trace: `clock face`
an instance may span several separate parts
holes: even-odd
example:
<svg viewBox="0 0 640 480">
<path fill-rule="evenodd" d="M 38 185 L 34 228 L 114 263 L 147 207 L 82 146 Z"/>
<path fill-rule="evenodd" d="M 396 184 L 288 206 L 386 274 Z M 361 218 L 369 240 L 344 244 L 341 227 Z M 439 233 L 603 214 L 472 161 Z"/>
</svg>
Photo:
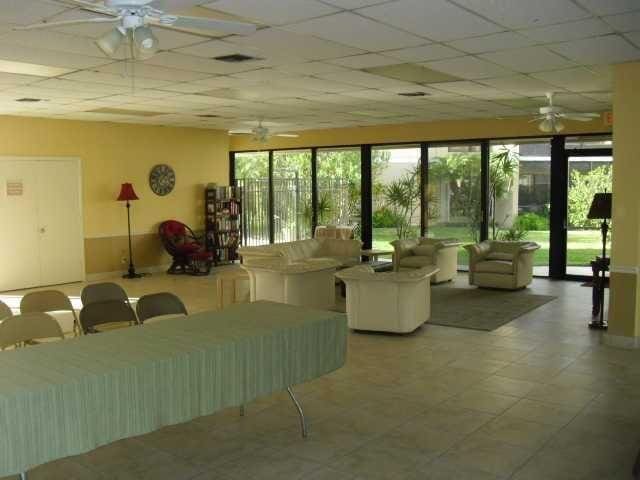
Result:
<svg viewBox="0 0 640 480">
<path fill-rule="evenodd" d="M 160 164 L 153 167 L 149 176 L 149 183 L 151 188 L 154 193 L 160 196 L 164 196 L 170 193 L 174 188 L 176 179 L 174 170 L 169 166 L 165 164 Z"/>
</svg>

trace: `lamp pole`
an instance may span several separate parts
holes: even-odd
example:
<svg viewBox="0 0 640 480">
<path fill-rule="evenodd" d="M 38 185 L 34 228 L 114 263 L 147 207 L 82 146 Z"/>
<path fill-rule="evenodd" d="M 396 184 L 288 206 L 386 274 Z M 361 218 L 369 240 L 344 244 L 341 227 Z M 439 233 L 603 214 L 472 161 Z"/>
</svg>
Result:
<svg viewBox="0 0 640 480">
<path fill-rule="evenodd" d="M 140 278 L 141 275 L 135 272 L 135 268 L 133 263 L 132 248 L 131 230 L 130 211 L 130 203 L 128 199 L 126 202 L 127 213 L 128 227 L 128 238 L 129 258 L 129 262 L 128 273 L 123 276 L 123 278 Z"/>
</svg>

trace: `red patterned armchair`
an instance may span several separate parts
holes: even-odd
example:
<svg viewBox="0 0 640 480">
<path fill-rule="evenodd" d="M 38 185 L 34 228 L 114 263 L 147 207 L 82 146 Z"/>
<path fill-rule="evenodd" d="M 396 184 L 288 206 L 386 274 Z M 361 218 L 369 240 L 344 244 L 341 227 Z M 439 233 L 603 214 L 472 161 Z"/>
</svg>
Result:
<svg viewBox="0 0 640 480">
<path fill-rule="evenodd" d="M 168 220 L 161 223 L 159 227 L 159 233 L 162 243 L 166 250 L 172 257 L 173 261 L 168 271 L 169 274 L 209 275 L 213 258 L 212 253 L 207 251 L 202 241 L 198 238 L 190 227 L 176 220 Z"/>
</svg>

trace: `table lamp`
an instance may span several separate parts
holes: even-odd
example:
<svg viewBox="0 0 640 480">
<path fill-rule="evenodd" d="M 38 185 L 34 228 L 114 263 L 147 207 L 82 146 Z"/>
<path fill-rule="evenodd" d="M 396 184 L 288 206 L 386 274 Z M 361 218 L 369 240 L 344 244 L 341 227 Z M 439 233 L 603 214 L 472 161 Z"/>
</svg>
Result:
<svg viewBox="0 0 640 480">
<path fill-rule="evenodd" d="M 611 218 L 612 204 L 612 194 L 605 192 L 603 193 L 596 193 L 592 201 L 587 217 L 589 219 L 601 219 L 603 220 L 600 226 L 603 244 L 602 259 L 606 258 L 606 245 L 609 226 L 607 220 Z"/>
<path fill-rule="evenodd" d="M 136 273 L 133 262 L 131 233 L 130 210 L 130 201 L 134 201 L 139 199 L 135 192 L 131 183 L 123 183 L 121 186 L 121 191 L 116 201 L 125 201 L 127 210 L 128 232 L 129 262 L 128 273 L 122 277 L 132 279 L 141 277 L 141 274 Z"/>
</svg>

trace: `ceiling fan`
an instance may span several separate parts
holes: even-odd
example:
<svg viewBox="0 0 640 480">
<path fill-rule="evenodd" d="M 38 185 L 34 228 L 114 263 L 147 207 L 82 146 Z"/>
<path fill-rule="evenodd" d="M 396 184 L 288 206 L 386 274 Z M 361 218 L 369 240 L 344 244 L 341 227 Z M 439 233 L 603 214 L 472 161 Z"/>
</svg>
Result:
<svg viewBox="0 0 640 480">
<path fill-rule="evenodd" d="M 266 143 L 271 136 L 279 137 L 292 138 L 296 138 L 300 136 L 298 134 L 282 133 L 271 134 L 269 129 L 262 125 L 262 121 L 259 121 L 257 126 L 251 129 L 242 129 L 230 130 L 229 133 L 231 135 L 253 135 L 253 140 L 257 141 L 261 143 Z"/>
<path fill-rule="evenodd" d="M 530 121 L 530 123 L 539 122 L 538 128 L 543 132 L 548 133 L 558 133 L 564 129 L 563 119 L 570 120 L 587 122 L 599 117 L 601 114 L 593 113 L 571 112 L 566 112 L 560 107 L 554 105 L 553 100 L 553 92 L 548 92 L 546 95 L 548 101 L 547 105 L 539 108 L 539 115 Z"/>
<path fill-rule="evenodd" d="M 113 57 L 121 46 L 126 40 L 130 43 L 133 57 L 142 60 L 149 58 L 155 54 L 159 47 L 159 43 L 150 26 L 177 30 L 194 29 L 213 30 L 233 34 L 250 34 L 256 30 L 256 26 L 249 23 L 214 19 L 202 17 L 196 17 L 173 15 L 151 5 L 162 0 L 105 0 L 98 2 L 94 2 L 87 0 L 56 0 L 60 3 L 74 6 L 79 9 L 103 15 L 99 17 L 75 20 L 49 21 L 13 28 L 17 30 L 28 30 L 58 27 L 79 24 L 91 24 L 114 23 L 114 29 L 107 32 L 96 40 L 96 44 L 106 55 Z"/>
</svg>

